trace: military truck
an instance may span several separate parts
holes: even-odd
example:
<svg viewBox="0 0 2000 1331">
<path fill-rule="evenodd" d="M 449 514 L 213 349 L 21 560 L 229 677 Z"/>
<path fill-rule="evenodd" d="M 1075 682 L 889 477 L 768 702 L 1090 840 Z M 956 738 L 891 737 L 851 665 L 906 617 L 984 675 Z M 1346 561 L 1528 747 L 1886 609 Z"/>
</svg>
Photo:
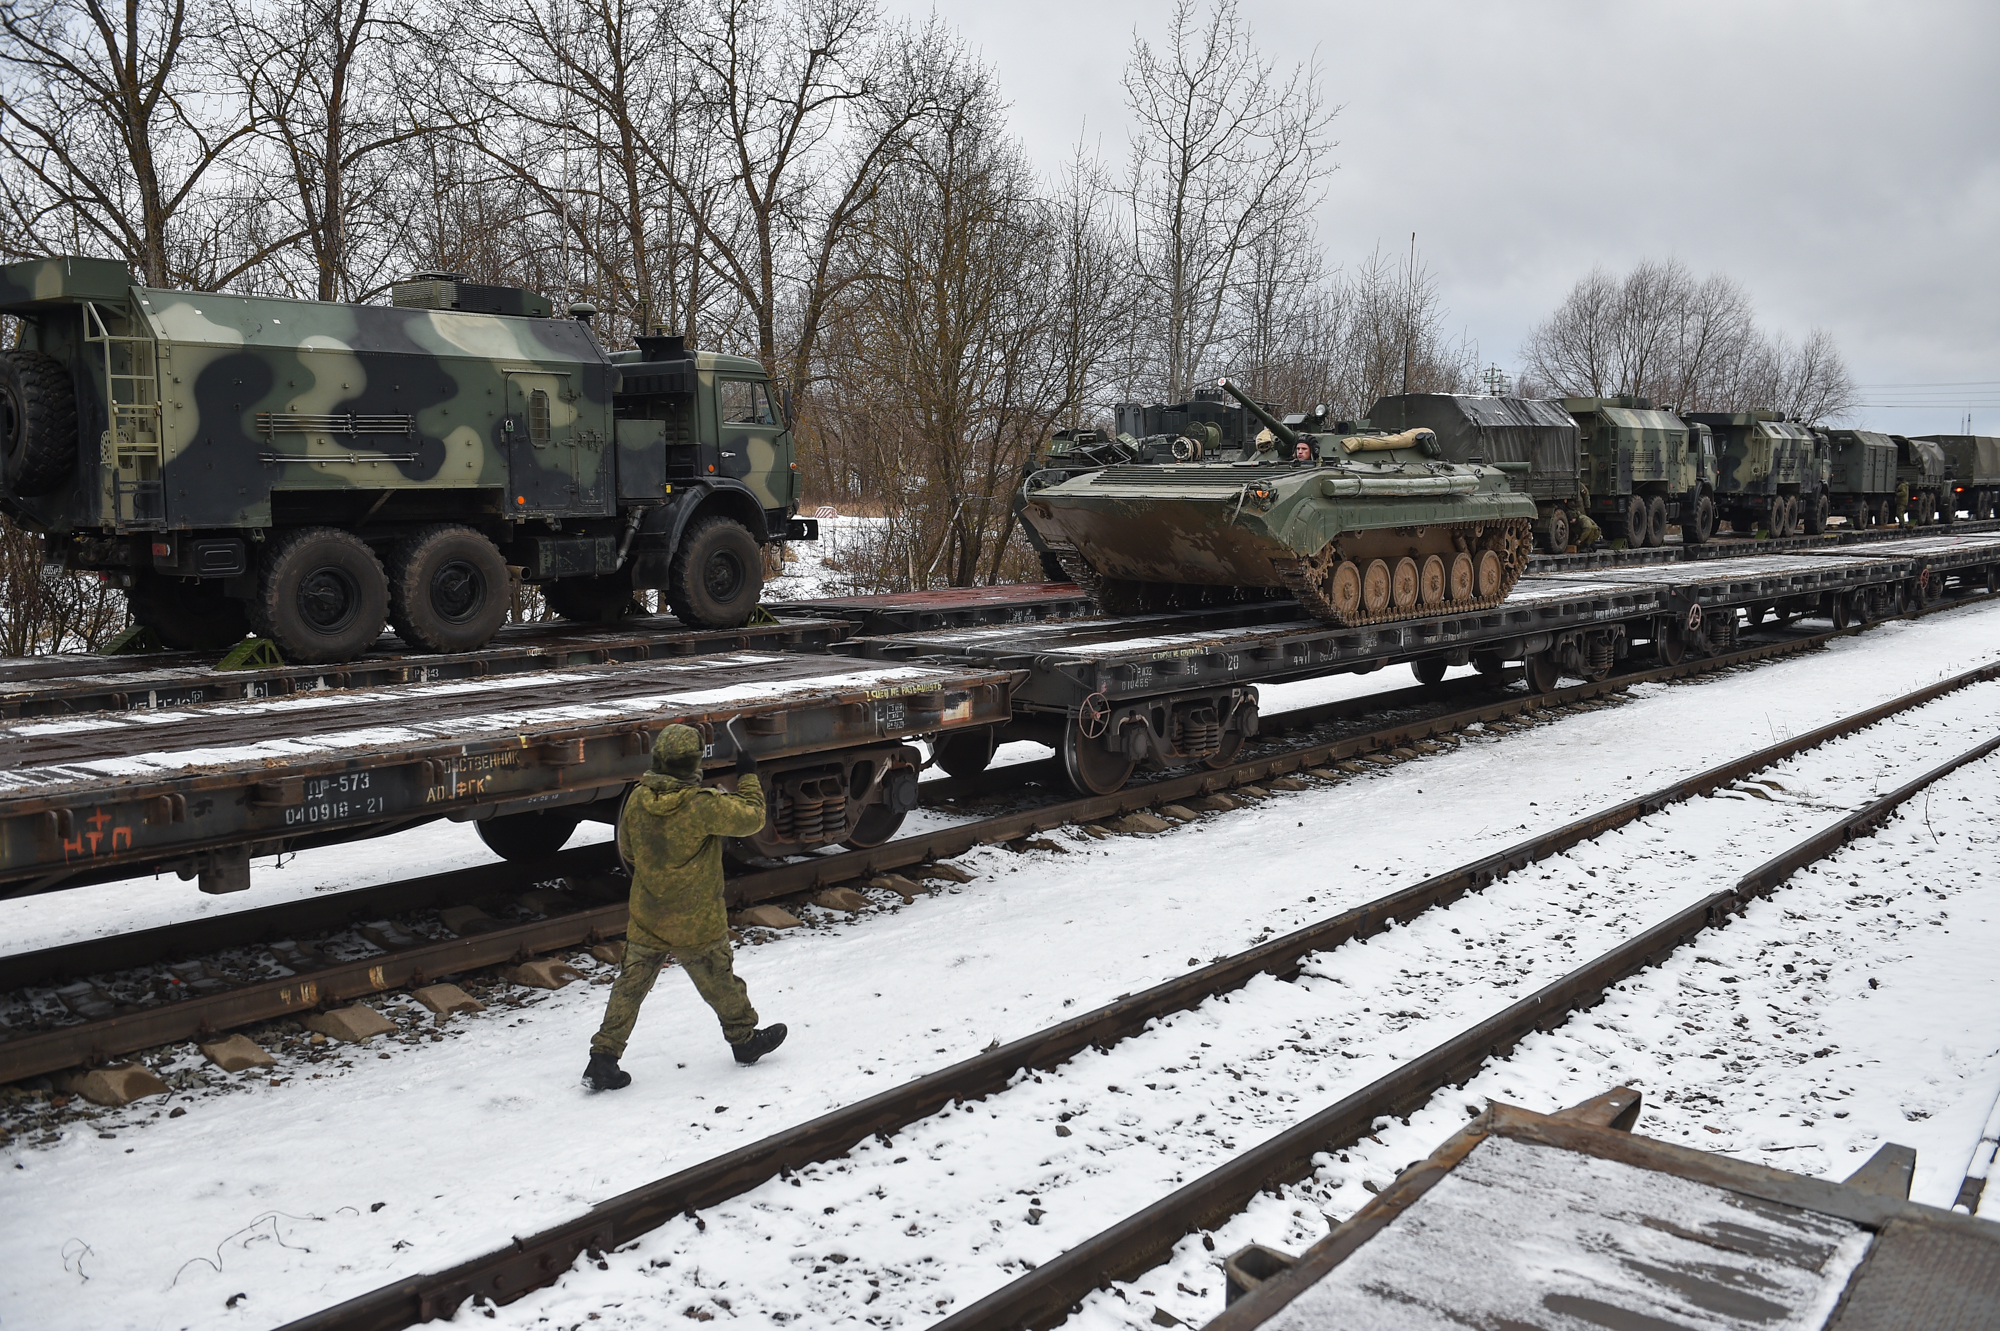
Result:
<svg viewBox="0 0 2000 1331">
<path fill-rule="evenodd" d="M 1712 433 L 1705 425 L 1692 425 L 1640 395 L 1562 398 L 1562 406 L 1578 421 L 1585 461 L 1584 492 L 1588 511 L 1612 538 L 1622 538 L 1633 548 L 1663 545 L 1666 527 L 1678 524 L 1685 544 L 1708 542 L 1716 530 L 1718 466 Z"/>
<path fill-rule="evenodd" d="M 1951 468 L 1944 450 L 1933 441 L 1890 435 L 1898 450 L 1897 471 L 1897 497 L 1894 507 L 1896 521 L 1913 525 L 1928 525 L 1954 520 L 1953 506 L 1946 497 L 1951 487 Z"/>
<path fill-rule="evenodd" d="M 1382 397 L 1372 406 L 1365 424 L 1369 428 L 1391 432 L 1429 428 L 1434 434 L 1448 461 L 1525 464 L 1525 469 L 1511 472 L 1512 486 L 1535 501 L 1537 512 L 1534 528 L 1538 546 L 1547 553 L 1561 553 L 1568 548 L 1583 502 L 1579 424 L 1558 402 L 1510 397 L 1445 394 L 1408 394 Z"/>
<path fill-rule="evenodd" d="M 431 653 L 474 650 L 491 639 L 510 607 L 510 569 L 540 588 L 558 615 L 587 622 L 621 615 L 637 588 L 663 588 L 675 613 L 693 626 L 734 627 L 753 614 L 762 587 L 761 545 L 816 536 L 815 523 L 795 518 L 799 489 L 792 440 L 768 374 L 756 360 L 687 350 L 676 337 L 641 337 L 638 349 L 607 354 L 591 332 L 587 305 L 557 319 L 543 296 L 432 273 L 395 285 L 389 307 L 145 288 L 116 261 L 61 258 L 0 266 L 0 310 L 21 320 L 20 341 L 0 362 L 0 511 L 44 537 L 46 558 L 70 570 L 95 570 L 128 591 L 132 616 L 172 648 L 217 648 L 254 630 L 297 662 L 342 662 L 369 648 L 387 621 L 409 647 Z"/>
<path fill-rule="evenodd" d="M 1720 516 L 1741 533 L 1765 528 L 1775 537 L 1824 532 L 1830 511 L 1830 500 L 1825 488 L 1828 455 L 1825 443 L 1813 431 L 1775 411 L 1759 409 L 1745 412 L 1683 414 L 1684 422 L 1708 426 L 1715 434 L 1720 467 L 1715 499 Z"/>
<path fill-rule="evenodd" d="M 1949 504 L 1945 506 L 1953 513 L 1963 512 L 1972 519 L 1992 519 L 2000 507 L 2000 438 L 1965 435 L 1934 434 L 1914 438 L 1936 445 L 1944 454 L 1950 473 Z"/>
<path fill-rule="evenodd" d="M 1828 456 L 1828 478 L 1826 488 L 1832 512 L 1845 518 L 1850 528 L 1857 530 L 1894 523 L 1894 497 L 1897 485 L 1898 446 L 1890 435 L 1852 428 L 1824 431 Z"/>
</svg>

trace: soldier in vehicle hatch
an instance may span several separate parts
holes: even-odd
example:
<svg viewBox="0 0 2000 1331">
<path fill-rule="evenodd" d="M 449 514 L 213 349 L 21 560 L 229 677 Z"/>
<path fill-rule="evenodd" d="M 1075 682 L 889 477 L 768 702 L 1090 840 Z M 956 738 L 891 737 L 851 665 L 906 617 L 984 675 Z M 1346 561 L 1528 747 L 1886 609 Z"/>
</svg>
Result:
<svg viewBox="0 0 2000 1331">
<path fill-rule="evenodd" d="M 668 958 L 678 961 L 717 1016 L 738 1063 L 751 1064 L 781 1045 L 788 1031 L 782 1023 L 760 1029 L 745 984 L 735 975 L 724 906 L 721 838 L 754 834 L 764 825 L 765 805 L 754 758 L 738 744 L 736 793 L 701 785 L 702 740 L 696 729 L 678 724 L 666 727 L 654 745 L 650 769 L 628 795 L 618 823 L 617 844 L 632 878 L 625 956 L 600 1029 L 593 1038 L 584 1080 L 593 1091 L 629 1086 L 631 1076 L 618 1066 L 645 998 Z"/>
</svg>

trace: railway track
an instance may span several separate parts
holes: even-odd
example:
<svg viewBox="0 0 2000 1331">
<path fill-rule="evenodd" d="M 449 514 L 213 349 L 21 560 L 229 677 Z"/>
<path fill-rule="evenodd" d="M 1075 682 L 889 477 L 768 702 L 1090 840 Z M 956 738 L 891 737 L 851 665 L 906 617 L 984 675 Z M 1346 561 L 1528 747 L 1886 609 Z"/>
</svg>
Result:
<svg viewBox="0 0 2000 1331">
<path fill-rule="evenodd" d="M 1272 727 L 1296 730 L 1363 714 L 1470 696 L 1472 704 L 1403 719 L 1356 734 L 1279 748 L 1220 769 L 1204 769 L 1125 788 L 1111 795 L 1059 799 L 898 839 L 873 849 L 824 855 L 738 876 L 729 885 L 731 905 L 739 907 L 848 883 L 962 854 L 976 846 L 1016 841 L 1069 824 L 1104 819 L 1291 774 L 1328 763 L 1365 758 L 1481 724 L 1520 718 L 1615 694 L 1637 683 L 1682 678 L 1808 650 L 1856 628 L 1793 637 L 1706 659 L 1646 669 L 1542 694 L 1489 695 L 1490 678 L 1474 678 L 1346 700 L 1272 716 Z M 230 988 L 185 991 L 169 980 L 178 998 L 0 1040 L 0 1084 L 110 1060 L 160 1046 L 214 1038 L 233 1029 L 427 984 L 444 977 L 594 944 L 623 935 L 627 908 L 621 899 L 564 913 L 346 959 L 316 958 L 312 968 Z M 0 992 L 234 947 L 343 928 L 390 912 L 490 902 L 560 878 L 575 882 L 615 868 L 612 848 L 601 844 L 562 852 L 546 862 L 492 865 L 0 958 Z M 1035 775 L 1054 780 L 1053 763 L 990 770 L 972 777 L 925 783 L 931 799 L 1005 789 Z"/>
<path fill-rule="evenodd" d="M 1488 887 L 1520 869 L 1978 682 L 2000 678 L 1999 662 L 1938 683 L 1616 805 L 1154 987 L 614 1198 L 570 1221 L 444 1272 L 407 1279 L 291 1324 L 293 1331 L 357 1331 L 403 1327 L 452 1313 L 470 1298 L 505 1302 L 560 1276 L 584 1252 L 607 1252 L 683 1214 L 712 1207 L 781 1175 L 839 1157 L 870 1136 L 893 1134 L 953 1103 L 998 1094 L 1026 1073 L 1052 1070 L 1092 1047 L 1107 1048 L 1143 1032 L 1151 1023 L 1242 987 L 1262 975 L 1296 975 L 1310 955 L 1372 934 Z M 1099 1236 L 1087 1256 L 1078 1248 L 949 1319 L 950 1326 L 1047 1325 L 1103 1280 L 1145 1268 L 1187 1232 L 1186 1218 L 1235 1204 L 1327 1148 L 1327 1133 L 1355 1125 L 1362 1134 L 1379 1115 L 1418 1101 L 1537 1026 L 1590 1000 L 1610 983 L 1782 882 L 1786 876 L 1876 825 L 1899 804 L 1941 776 L 2000 747 L 1996 737 L 1843 818 L 1736 883 L 1674 916 L 1296 1128 L 1316 1138 L 1287 1134 L 1288 1147 L 1259 1146 L 1210 1177 L 1197 1206 L 1161 1203 Z"/>
</svg>

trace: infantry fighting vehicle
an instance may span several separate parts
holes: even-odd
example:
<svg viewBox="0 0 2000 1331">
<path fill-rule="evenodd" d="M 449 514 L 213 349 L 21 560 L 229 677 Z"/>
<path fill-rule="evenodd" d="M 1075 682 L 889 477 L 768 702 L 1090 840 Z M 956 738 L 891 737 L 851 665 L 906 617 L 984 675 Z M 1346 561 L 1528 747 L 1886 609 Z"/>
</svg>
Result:
<svg viewBox="0 0 2000 1331">
<path fill-rule="evenodd" d="M 1446 462 L 1432 430 L 1347 436 L 1322 432 L 1323 416 L 1314 412 L 1291 424 L 1279 420 L 1223 380 L 1221 384 L 1265 427 L 1245 448 L 1216 447 L 1192 434 L 1174 440 L 1176 461 L 1114 465 L 1029 491 L 1023 515 L 1075 578 L 1091 589 L 1106 613 L 1123 614 L 1237 594 L 1293 593 L 1310 613 L 1332 623 L 1354 625 L 1493 605 L 1505 597 L 1528 565 L 1536 508 L 1500 467 Z"/>
<path fill-rule="evenodd" d="M 1419 427 L 1434 432 L 1446 460 L 1464 463 L 1526 464 L 1523 469 L 1510 472 L 1512 487 L 1536 501 L 1535 531 L 1538 543 L 1548 553 L 1562 553 L 1569 547 L 1584 498 L 1580 465 L 1580 430 L 1577 422 L 1558 402 L 1491 395 L 1409 394 L 1383 397 L 1372 406 L 1365 424 L 1391 433 Z"/>
<path fill-rule="evenodd" d="M 1934 434 L 1915 438 L 1935 445 L 1943 452 L 1950 471 L 1949 508 L 1954 512 L 1963 512 L 1973 519 L 1993 519 L 2000 504 L 2000 438 L 1965 435 Z"/>
<path fill-rule="evenodd" d="M 1898 448 L 1892 436 L 1854 428 L 1827 431 L 1828 479 L 1826 488 L 1832 511 L 1846 519 L 1850 527 L 1857 530 L 1896 522 L 1893 510 L 1897 479 Z"/>
<path fill-rule="evenodd" d="M 1829 465 L 1827 446 L 1813 431 L 1775 411 L 1757 410 L 1733 413 L 1688 413 L 1682 417 L 1688 424 L 1706 426 L 1714 432 L 1720 465 L 1714 498 L 1720 515 L 1739 533 L 1765 528 L 1775 537 L 1823 533 L 1831 509 L 1825 486 Z"/>
<path fill-rule="evenodd" d="M 641 337 L 638 350 L 606 354 L 587 325 L 588 306 L 556 319 L 544 297 L 434 274 L 395 286 L 391 307 L 147 289 L 116 262 L 68 257 L 0 266 L 0 310 L 21 320 L 19 345 L 0 358 L 0 509 L 45 538 L 46 556 L 67 568 L 98 570 L 128 590 L 134 618 L 176 648 L 216 647 L 255 629 L 295 661 L 344 661 L 368 648 L 388 620 L 409 646 L 434 652 L 472 650 L 488 642 L 508 611 L 511 565 L 566 618 L 592 620 L 620 615 L 638 588 L 664 588 L 675 613 L 695 626 L 734 627 L 753 613 L 761 587 L 761 544 L 812 537 L 814 523 L 794 519 L 799 490 L 791 438 L 763 366 L 750 359 L 687 351 L 676 337 Z"/>
<path fill-rule="evenodd" d="M 1663 545 L 1666 527 L 1678 524 L 1685 544 L 1705 543 L 1716 528 L 1718 467 L 1713 439 L 1707 426 L 1689 424 L 1642 396 L 1564 398 L 1561 404 L 1579 423 L 1586 462 L 1584 489 L 1590 513 L 1612 537 L 1621 537 L 1633 548 Z"/>
<path fill-rule="evenodd" d="M 1952 521 L 1954 505 L 1946 501 L 1952 484 L 1950 464 L 1944 451 L 1936 442 L 1891 434 L 1898 451 L 1896 520 L 1921 525 Z"/>
</svg>

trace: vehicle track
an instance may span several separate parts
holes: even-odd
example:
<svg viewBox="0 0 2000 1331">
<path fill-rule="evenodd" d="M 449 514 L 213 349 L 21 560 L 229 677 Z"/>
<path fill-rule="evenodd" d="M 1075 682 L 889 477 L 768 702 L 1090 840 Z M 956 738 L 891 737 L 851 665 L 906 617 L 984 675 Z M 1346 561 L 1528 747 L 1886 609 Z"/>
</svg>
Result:
<svg viewBox="0 0 2000 1331">
<path fill-rule="evenodd" d="M 1131 785 L 1109 796 L 1063 799 L 930 830 L 868 850 L 821 856 L 737 877 L 730 884 L 730 901 L 740 906 L 816 890 L 958 855 L 976 846 L 1021 840 L 1066 824 L 1113 817 L 1338 762 L 1391 752 L 1470 727 L 1544 713 L 1613 694 L 1641 681 L 1681 678 L 1738 667 L 1820 645 L 1851 629 L 1789 638 L 1721 656 L 1634 672 L 1549 693 L 1478 697 L 1486 680 L 1468 679 L 1331 703 L 1273 716 L 1273 728 L 1297 729 L 1380 710 L 1473 696 L 1473 706 L 1409 718 L 1359 734 L 1264 752 L 1231 766 Z M 226 988 L 185 986 L 175 974 L 146 980 L 161 1002 L 0 1040 L 0 1084 L 227 1031 L 487 967 L 506 965 L 619 937 L 625 926 L 623 899 L 608 904 L 491 928 L 474 935 L 417 941 L 389 950 L 345 939 L 344 958 L 307 954 L 312 968 L 276 967 L 270 978 Z M 575 880 L 613 869 L 608 845 L 569 850 L 542 864 L 500 864 L 235 915 L 0 959 L 0 994 L 57 978 L 152 963 L 162 958 L 275 939 L 379 917 L 401 887 L 436 906 L 497 899 L 561 876 Z M 1020 782 L 1034 764 L 926 786 L 964 786 L 976 791 L 996 777 Z M 218 930 L 214 944 L 201 941 L 209 928 Z"/>
<path fill-rule="evenodd" d="M 585 1216 L 447 1273 L 407 1280 L 293 1324 L 297 1327 L 397 1327 L 449 1311 L 476 1294 L 504 1301 L 560 1275 L 581 1251 L 607 1251 L 693 1209 L 711 1207 L 787 1171 L 803 1171 L 848 1152 L 870 1135 L 897 1132 L 957 1101 L 983 1096 L 1020 1084 L 1018 1078 L 1063 1064 L 1092 1045 L 1107 1048 L 1147 1028 L 1150 1023 L 1241 987 L 1262 975 L 1297 973 L 1305 956 L 1357 939 L 1483 888 L 1525 866 L 1643 818 L 1696 794 L 1717 790 L 1751 773 L 2000 673 L 1997 664 L 1949 680 L 1583 819 L 1139 994 L 664 1179 L 601 1205 Z"/>
</svg>

